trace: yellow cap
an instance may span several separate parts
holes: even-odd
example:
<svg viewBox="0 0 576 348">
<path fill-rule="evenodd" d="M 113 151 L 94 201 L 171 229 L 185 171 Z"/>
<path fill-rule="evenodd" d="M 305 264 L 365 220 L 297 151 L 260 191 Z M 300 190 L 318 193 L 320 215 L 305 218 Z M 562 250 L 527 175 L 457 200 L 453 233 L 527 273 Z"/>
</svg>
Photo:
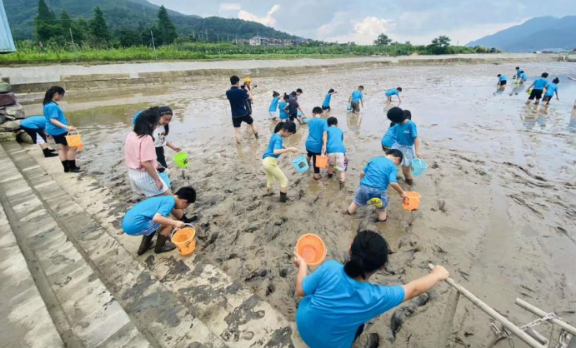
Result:
<svg viewBox="0 0 576 348">
<path fill-rule="evenodd" d="M 250 83 L 251 81 L 252 80 L 248 77 L 247 76 L 244 80 L 245 83 Z"/>
</svg>

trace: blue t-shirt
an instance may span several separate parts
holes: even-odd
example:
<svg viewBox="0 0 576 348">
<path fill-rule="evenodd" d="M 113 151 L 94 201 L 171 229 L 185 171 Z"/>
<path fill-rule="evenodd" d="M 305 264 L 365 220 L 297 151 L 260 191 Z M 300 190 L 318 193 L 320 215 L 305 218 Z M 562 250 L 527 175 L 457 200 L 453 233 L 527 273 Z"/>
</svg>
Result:
<svg viewBox="0 0 576 348">
<path fill-rule="evenodd" d="M 534 85 L 533 89 L 536 90 L 542 90 L 547 86 L 548 82 L 547 80 L 543 78 L 540 78 L 534 81 Z"/>
<path fill-rule="evenodd" d="M 404 124 L 398 124 L 395 126 L 396 136 L 396 143 L 401 145 L 410 146 L 414 145 L 414 140 L 418 135 L 417 131 L 417 127 L 415 123 L 409 120 Z"/>
<path fill-rule="evenodd" d="M 365 174 L 360 183 L 362 185 L 378 189 L 382 191 L 386 191 L 390 183 L 397 183 L 397 167 L 391 160 L 385 157 L 377 157 L 370 160 L 363 170 Z"/>
<path fill-rule="evenodd" d="M 136 235 L 147 229 L 154 216 L 158 213 L 165 217 L 168 217 L 174 208 L 176 203 L 174 196 L 161 196 L 149 198 L 139 203 L 128 211 L 125 216 L 122 223 L 122 228 L 126 234 L 132 235 Z"/>
<path fill-rule="evenodd" d="M 363 98 L 363 93 L 358 90 L 357 90 L 353 92 L 352 91 L 352 95 L 351 102 L 359 103 Z"/>
<path fill-rule="evenodd" d="M 389 89 L 388 91 L 387 89 L 386 96 L 388 97 L 392 97 L 394 95 L 399 95 L 399 93 L 397 89 Z"/>
<path fill-rule="evenodd" d="M 269 145 L 266 151 L 263 155 L 262 158 L 264 159 L 268 157 L 280 158 L 280 155 L 276 155 L 274 154 L 274 150 L 281 149 L 283 148 L 283 140 L 281 136 L 275 133 L 274 133 L 271 138 L 269 144 Z"/>
<path fill-rule="evenodd" d="M 67 120 L 61 108 L 56 102 L 53 101 L 43 106 L 45 121 L 46 119 L 46 132 L 50 135 L 55 136 L 64 134 L 68 133 L 68 130 L 59 127 L 50 122 L 51 119 L 55 119 L 63 124 L 67 126 L 68 124 Z"/>
<path fill-rule="evenodd" d="M 522 70 L 517 70 L 516 73 L 516 77 L 519 78 L 520 78 L 522 74 L 521 71 Z"/>
<path fill-rule="evenodd" d="M 343 140 L 344 140 L 344 135 L 342 130 L 338 127 L 334 126 L 330 126 L 327 131 L 328 135 L 327 148 L 327 154 L 336 153 L 346 153 L 346 151 Z"/>
<path fill-rule="evenodd" d="M 21 127 L 24 127 L 29 129 L 38 130 L 44 130 L 46 127 L 46 118 L 43 116 L 32 116 L 34 117 L 29 117 L 25 119 L 21 122 Z"/>
<path fill-rule="evenodd" d="M 229 101 L 231 109 L 232 117 L 233 118 L 243 117 L 249 114 L 249 111 L 246 109 L 247 103 L 249 99 L 249 95 L 247 91 L 236 86 L 232 86 L 230 90 L 226 91 L 226 96 Z"/>
<path fill-rule="evenodd" d="M 385 147 L 391 148 L 394 144 L 396 141 L 396 131 L 395 129 L 396 125 L 395 125 L 391 127 L 390 127 L 383 137 L 382 140 L 382 145 L 387 146 Z"/>
<path fill-rule="evenodd" d="M 404 301 L 405 293 L 403 286 L 391 286 L 377 285 L 366 282 L 359 282 L 349 277 L 344 271 L 344 266 L 337 261 L 331 260 L 321 265 L 315 272 L 307 276 L 303 281 L 302 287 L 306 295 L 299 304 L 296 316 L 297 327 L 301 337 L 310 348 L 348 348 L 352 347 L 356 332 L 361 325 L 399 305 Z"/>
<path fill-rule="evenodd" d="M 289 117 L 285 110 L 286 106 L 287 106 L 287 102 L 285 101 L 283 101 L 279 103 L 280 117 L 280 119 L 288 119 Z"/>
<path fill-rule="evenodd" d="M 137 118 L 141 115 L 143 111 L 139 111 L 133 118 L 133 125 L 137 124 L 136 123 Z"/>
<path fill-rule="evenodd" d="M 499 81 L 503 82 L 501 81 L 507 81 L 507 77 L 503 75 L 502 74 L 499 78 Z"/>
<path fill-rule="evenodd" d="M 278 107 L 280 97 L 274 97 L 271 103 L 269 108 L 269 112 L 276 112 L 276 111 Z"/>
<path fill-rule="evenodd" d="M 327 107 L 329 107 L 330 106 L 332 94 L 330 93 L 328 93 L 325 98 L 324 102 L 323 102 L 322 106 Z"/>
<path fill-rule="evenodd" d="M 553 83 L 548 83 L 546 87 L 546 91 L 544 95 L 548 97 L 552 97 L 554 94 L 558 89 L 558 85 L 557 85 Z"/>
<path fill-rule="evenodd" d="M 321 153 L 322 151 L 323 139 L 323 135 L 325 131 L 326 133 L 328 129 L 327 120 L 320 118 L 312 118 L 309 123 L 309 134 L 306 143 L 306 149 L 311 152 L 316 153 Z"/>
<path fill-rule="evenodd" d="M 528 78 L 527 74 L 523 73 L 519 76 L 523 79 L 521 80 L 527 80 Z"/>
</svg>

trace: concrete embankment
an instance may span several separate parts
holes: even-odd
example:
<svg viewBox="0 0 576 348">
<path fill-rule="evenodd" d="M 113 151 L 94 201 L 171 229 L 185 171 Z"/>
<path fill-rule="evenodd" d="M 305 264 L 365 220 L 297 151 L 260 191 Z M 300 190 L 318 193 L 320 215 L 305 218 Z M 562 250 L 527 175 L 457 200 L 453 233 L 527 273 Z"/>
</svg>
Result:
<svg viewBox="0 0 576 348">
<path fill-rule="evenodd" d="M 496 54 L 474 55 L 463 55 L 390 57 L 374 57 L 327 59 L 269 60 L 222 61 L 212 62 L 166 62 L 95 65 L 70 65 L 66 64 L 56 65 L 9 67 L 5 67 L 0 70 L 0 78 L 10 82 L 15 93 L 32 93 L 43 92 L 55 83 L 70 91 L 81 90 L 95 90 L 136 86 L 158 85 L 178 83 L 191 83 L 216 78 L 222 78 L 236 74 L 240 76 L 265 77 L 325 73 L 341 70 L 376 69 L 393 66 L 464 64 L 492 64 L 524 62 L 558 61 L 559 55 L 525 54 Z"/>
</svg>

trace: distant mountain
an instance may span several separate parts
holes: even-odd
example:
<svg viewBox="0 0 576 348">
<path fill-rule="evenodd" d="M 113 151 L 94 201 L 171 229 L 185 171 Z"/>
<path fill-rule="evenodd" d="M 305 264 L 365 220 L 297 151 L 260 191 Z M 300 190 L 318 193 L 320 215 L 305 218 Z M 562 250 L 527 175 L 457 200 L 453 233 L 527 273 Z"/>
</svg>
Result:
<svg viewBox="0 0 576 348">
<path fill-rule="evenodd" d="M 106 21 L 111 31 L 123 28 L 136 30 L 140 27 L 148 27 L 156 22 L 156 18 L 159 6 L 152 4 L 145 0 L 46 0 L 47 4 L 58 17 L 63 9 L 74 19 L 82 17 L 88 19 L 92 18 L 94 7 L 99 6 L 103 10 Z M 283 39 L 296 39 L 296 37 L 263 25 L 259 23 L 241 20 L 216 17 L 210 17 L 204 18 L 192 15 L 185 15 L 175 11 L 168 10 L 170 16 L 177 28 L 180 35 L 185 36 L 192 34 L 198 34 L 207 35 L 209 40 L 248 39 L 255 36 Z M 34 39 L 34 19 L 38 12 L 38 0 L 4 0 L 4 4 L 12 31 L 15 40 Z"/>
<path fill-rule="evenodd" d="M 567 16 L 562 18 L 550 17 L 539 17 L 531 19 L 521 24 L 504 30 L 469 43 L 466 45 L 471 47 L 475 46 L 494 47 L 506 52 L 531 52 L 552 49 L 573 50 L 576 46 L 576 16 Z"/>
</svg>

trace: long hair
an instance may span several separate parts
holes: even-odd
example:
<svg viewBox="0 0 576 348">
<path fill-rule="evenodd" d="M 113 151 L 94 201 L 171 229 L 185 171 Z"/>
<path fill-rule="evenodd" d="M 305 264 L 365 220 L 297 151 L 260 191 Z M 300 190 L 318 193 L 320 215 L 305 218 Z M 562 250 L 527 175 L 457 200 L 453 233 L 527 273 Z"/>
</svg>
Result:
<svg viewBox="0 0 576 348">
<path fill-rule="evenodd" d="M 65 94 L 65 90 L 62 87 L 58 86 L 52 86 L 46 91 L 45 96 L 43 101 L 43 105 L 45 105 L 53 101 L 53 98 L 55 94 L 59 94 L 63 95 Z"/>
<path fill-rule="evenodd" d="M 159 122 L 160 116 L 158 112 L 158 107 L 154 107 L 146 110 L 141 113 L 136 120 L 133 131 L 140 137 L 148 135 L 153 137 L 154 128 L 155 129 Z"/>
</svg>

